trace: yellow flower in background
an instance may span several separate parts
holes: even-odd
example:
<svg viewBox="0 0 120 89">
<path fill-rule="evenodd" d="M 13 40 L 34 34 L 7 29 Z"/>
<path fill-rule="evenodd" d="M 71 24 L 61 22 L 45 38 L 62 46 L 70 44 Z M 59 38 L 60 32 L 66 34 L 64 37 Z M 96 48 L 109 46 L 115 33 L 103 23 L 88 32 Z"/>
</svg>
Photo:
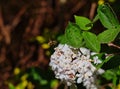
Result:
<svg viewBox="0 0 120 89">
<path fill-rule="evenodd" d="M 45 38 L 42 36 L 37 36 L 36 39 L 39 43 L 44 43 L 45 42 Z"/>
<path fill-rule="evenodd" d="M 25 81 L 27 79 L 28 75 L 29 74 L 24 74 L 21 78 L 22 81 Z"/>
<path fill-rule="evenodd" d="M 34 89 L 34 85 L 30 82 L 28 82 L 27 89 Z"/>
<path fill-rule="evenodd" d="M 29 74 L 24 74 L 21 78 L 21 82 L 17 85 L 15 89 L 25 89 L 27 87 L 28 83 L 27 79 L 28 75 Z"/>
<path fill-rule="evenodd" d="M 27 86 L 28 82 L 29 81 L 25 80 L 23 81 L 22 82 L 22 86 L 25 87 Z"/>
<path fill-rule="evenodd" d="M 50 56 L 50 51 L 46 51 L 45 54 L 45 55 Z"/>
<path fill-rule="evenodd" d="M 117 0 L 110 0 L 108 1 L 112 3 L 116 1 Z"/>
<path fill-rule="evenodd" d="M 14 88 L 17 89 L 25 89 L 22 85 L 22 83 L 20 83 Z"/>
<path fill-rule="evenodd" d="M 118 84 L 117 89 L 120 89 L 120 84 Z"/>
<path fill-rule="evenodd" d="M 50 85 L 52 89 L 56 88 L 59 84 L 59 81 L 57 80 L 52 80 Z"/>
<path fill-rule="evenodd" d="M 28 82 L 29 81 L 25 80 L 21 82 L 14 88 L 17 89 L 26 89 Z"/>
<path fill-rule="evenodd" d="M 20 89 L 22 88 L 18 86 L 14 89 Z"/>
<path fill-rule="evenodd" d="M 14 70 L 14 74 L 16 75 L 20 73 L 20 69 L 16 67 Z"/>
<path fill-rule="evenodd" d="M 50 45 L 46 43 L 45 43 L 40 46 L 44 49 L 46 49 L 50 48 Z"/>
<path fill-rule="evenodd" d="M 102 0 L 98 0 L 98 5 L 100 5 L 104 3 L 106 1 Z"/>
</svg>

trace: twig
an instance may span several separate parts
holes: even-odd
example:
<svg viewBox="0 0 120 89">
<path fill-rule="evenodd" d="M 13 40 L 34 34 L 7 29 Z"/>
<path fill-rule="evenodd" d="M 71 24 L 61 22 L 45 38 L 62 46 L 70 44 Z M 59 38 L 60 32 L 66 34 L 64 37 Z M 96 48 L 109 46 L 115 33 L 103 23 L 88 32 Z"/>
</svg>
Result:
<svg viewBox="0 0 120 89">
<path fill-rule="evenodd" d="M 4 21 L 2 15 L 2 8 L 0 6 L 0 28 L 2 35 L 3 33 L 3 37 L 5 40 L 6 44 L 9 44 L 11 39 L 10 38 L 10 31 L 9 33 L 10 26 L 4 26 Z"/>
<path fill-rule="evenodd" d="M 110 46 L 120 49 L 120 46 L 116 45 L 113 43 L 109 43 L 108 46 Z"/>
<path fill-rule="evenodd" d="M 3 22 L 4 24 L 2 17 L 2 8 L 0 6 L 0 27 L 3 27 L 4 26 Z"/>
<path fill-rule="evenodd" d="M 5 39 L 5 43 L 8 44 L 10 44 L 11 40 L 10 36 L 11 34 L 11 30 L 16 26 L 17 26 L 20 21 L 21 16 L 23 15 L 26 10 L 25 6 L 23 7 L 22 8 L 19 12 L 15 17 L 13 20 L 12 24 L 4 25 L 4 22 L 2 14 L 2 9 L 0 6 L 0 28 L 2 35 L 3 33 L 3 38 Z"/>
<path fill-rule="evenodd" d="M 69 86 L 65 85 L 64 89 L 68 89 L 68 87 Z"/>
<path fill-rule="evenodd" d="M 40 16 L 40 15 L 35 18 L 35 19 L 33 28 L 31 32 L 33 36 L 35 36 L 39 34 L 40 34 L 39 30 L 41 27 L 43 23 L 43 18 L 44 20 L 43 16 Z"/>
<path fill-rule="evenodd" d="M 92 20 L 94 16 L 96 7 L 97 7 L 97 5 L 94 1 L 91 5 L 90 14 L 89 13 L 89 18 Z"/>
<path fill-rule="evenodd" d="M 86 4 L 86 1 L 85 0 L 81 0 L 78 4 L 77 2 L 77 6 L 76 4 L 75 7 L 73 7 L 70 13 L 71 14 L 72 14 L 76 12 Z"/>
<path fill-rule="evenodd" d="M 17 26 L 20 21 L 21 16 L 25 13 L 26 9 L 27 9 L 26 6 L 23 6 L 18 13 L 14 18 L 11 25 L 12 30 L 15 26 Z"/>
</svg>

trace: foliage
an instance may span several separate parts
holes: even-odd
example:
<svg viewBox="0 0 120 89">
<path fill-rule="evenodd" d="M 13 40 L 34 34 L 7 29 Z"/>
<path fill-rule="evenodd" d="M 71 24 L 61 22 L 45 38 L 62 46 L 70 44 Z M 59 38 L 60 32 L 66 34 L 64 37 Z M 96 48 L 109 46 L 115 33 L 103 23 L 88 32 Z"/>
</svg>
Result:
<svg viewBox="0 0 120 89">
<path fill-rule="evenodd" d="M 58 80 L 53 77 L 55 77 L 53 73 L 49 67 L 49 60 L 54 48 L 58 42 L 64 44 L 66 43 L 73 46 L 77 48 L 84 46 L 90 49 L 99 53 L 99 58 L 103 63 L 95 66 L 99 69 L 101 67 L 106 70 L 105 74 L 103 76 L 99 76 L 100 83 L 102 87 L 106 88 L 107 87 L 115 89 L 115 87 L 120 88 L 120 84 L 119 80 L 120 76 L 119 72 L 120 58 L 119 52 L 120 52 L 119 48 L 120 42 L 119 23 L 115 11 L 119 15 L 120 8 L 119 5 L 120 0 L 57 0 L 38 0 L 32 1 L 26 0 L 22 1 L 18 0 L 0 0 L 0 89 L 63 89 L 64 85 Z M 83 85 L 79 83 L 78 87 L 84 89 Z M 105 4 L 104 6 L 103 2 L 109 2 L 111 5 Z M 72 85 L 70 88 L 76 87 L 76 85 Z M 114 11 L 111 9 L 110 5 L 113 7 Z M 66 26 L 65 35 L 63 33 Z M 95 19 L 92 18 L 96 15 Z M 107 53 L 107 59 L 105 57 Z M 112 74 L 115 77 L 111 77 Z"/>
<path fill-rule="evenodd" d="M 37 89 L 41 88 L 42 89 L 50 89 L 54 88 L 58 86 L 59 82 L 58 80 L 54 79 L 52 71 L 48 70 L 45 71 L 41 69 L 37 68 L 30 68 L 25 71 L 21 71 L 19 68 L 15 68 L 14 72 L 14 76 L 18 82 L 16 85 L 14 85 L 10 82 L 8 82 L 9 88 L 10 89 L 27 89 L 25 88 L 30 89 L 34 89 L 38 88 Z"/>
<path fill-rule="evenodd" d="M 67 44 L 72 46 L 73 47 L 78 48 L 82 47 L 86 47 L 92 51 L 96 52 L 100 54 L 105 54 L 108 56 L 106 57 L 100 56 L 98 57 L 102 60 L 102 64 L 98 65 L 98 69 L 102 67 L 103 69 L 107 69 L 104 67 L 108 67 L 109 70 L 106 70 L 104 74 L 103 75 L 104 78 L 109 81 L 112 81 L 112 84 L 111 89 L 115 89 L 119 83 L 120 82 L 119 78 L 120 76 L 119 72 L 120 58 L 119 54 L 117 55 L 113 53 L 109 54 L 106 54 L 108 52 L 100 50 L 102 49 L 101 46 L 106 44 L 108 45 L 112 43 L 116 40 L 118 40 L 117 36 L 120 36 L 118 35 L 120 32 L 120 25 L 118 20 L 116 16 L 111 7 L 107 4 L 102 4 L 98 6 L 97 10 L 97 14 L 94 20 L 93 21 L 93 22 L 88 19 L 88 18 L 80 16 L 75 16 L 75 23 L 69 22 L 69 23 L 65 30 L 65 35 L 59 40 L 62 44 Z M 97 35 L 92 32 L 91 31 L 92 27 L 95 23 L 95 20 L 100 20 L 101 24 L 108 30 L 106 30 L 102 32 Z M 75 87 L 71 89 L 76 89 Z M 64 39 L 65 37 L 66 41 Z M 111 45 L 114 46 L 114 45 L 115 44 Z M 103 82 L 102 79 L 101 82 Z M 64 43 L 63 42 L 64 40 Z M 118 48 L 119 50 L 119 47 Z"/>
</svg>

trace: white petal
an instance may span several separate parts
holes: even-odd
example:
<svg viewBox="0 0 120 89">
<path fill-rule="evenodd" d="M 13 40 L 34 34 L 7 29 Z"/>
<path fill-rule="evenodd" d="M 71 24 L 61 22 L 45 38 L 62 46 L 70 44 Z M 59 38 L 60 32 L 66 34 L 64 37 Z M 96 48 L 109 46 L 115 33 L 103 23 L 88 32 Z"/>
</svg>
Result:
<svg viewBox="0 0 120 89">
<path fill-rule="evenodd" d="M 81 77 L 77 79 L 77 82 L 78 84 L 82 82 L 82 78 Z"/>
<path fill-rule="evenodd" d="M 86 55 L 90 55 L 90 50 L 86 48 L 81 47 L 80 49 L 83 54 Z"/>
</svg>

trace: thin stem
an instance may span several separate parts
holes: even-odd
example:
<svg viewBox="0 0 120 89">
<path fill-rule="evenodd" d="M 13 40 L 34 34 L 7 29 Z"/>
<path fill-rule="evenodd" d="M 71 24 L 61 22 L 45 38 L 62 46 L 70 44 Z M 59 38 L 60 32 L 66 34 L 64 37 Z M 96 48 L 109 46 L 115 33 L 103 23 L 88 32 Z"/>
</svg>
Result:
<svg viewBox="0 0 120 89">
<path fill-rule="evenodd" d="M 65 85 L 64 89 L 68 89 L 68 87 L 69 86 Z"/>
<path fill-rule="evenodd" d="M 94 16 L 97 5 L 96 1 L 95 3 L 94 1 L 91 5 L 90 14 L 89 13 L 89 18 L 92 20 Z"/>
<path fill-rule="evenodd" d="M 109 43 L 108 46 L 110 46 L 120 49 L 120 46 L 116 45 L 113 43 Z"/>
</svg>

